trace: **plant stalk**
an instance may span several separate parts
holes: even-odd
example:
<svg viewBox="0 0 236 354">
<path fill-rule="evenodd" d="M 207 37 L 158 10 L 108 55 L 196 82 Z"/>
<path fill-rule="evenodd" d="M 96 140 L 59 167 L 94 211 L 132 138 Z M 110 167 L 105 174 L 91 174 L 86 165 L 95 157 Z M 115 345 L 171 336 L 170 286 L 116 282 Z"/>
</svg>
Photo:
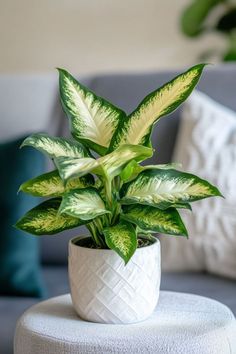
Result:
<svg viewBox="0 0 236 354">
<path fill-rule="evenodd" d="M 94 222 L 90 222 L 90 223 L 86 225 L 86 226 L 90 232 L 92 238 L 95 245 L 102 248 L 102 246 L 103 246 L 101 242 L 100 237 L 98 237 L 96 226 L 92 223 Z"/>
</svg>

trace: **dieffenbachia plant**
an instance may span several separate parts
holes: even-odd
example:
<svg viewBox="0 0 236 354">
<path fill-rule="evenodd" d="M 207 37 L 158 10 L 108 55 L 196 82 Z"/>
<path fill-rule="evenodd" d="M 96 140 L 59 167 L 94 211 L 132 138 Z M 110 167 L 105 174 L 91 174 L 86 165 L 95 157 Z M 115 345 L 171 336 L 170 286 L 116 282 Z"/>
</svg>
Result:
<svg viewBox="0 0 236 354">
<path fill-rule="evenodd" d="M 65 70 L 59 68 L 59 81 L 62 106 L 69 119 L 73 139 L 51 137 L 46 134 L 33 134 L 24 141 L 22 145 L 36 148 L 51 158 L 56 166 L 55 170 L 32 179 L 22 184 L 19 190 L 35 196 L 48 198 L 39 205 L 26 213 L 16 224 L 17 228 L 35 235 L 53 234 L 85 224 L 90 233 L 94 247 L 111 249 L 118 253 L 127 263 L 136 250 L 139 237 L 144 234 L 151 240 L 151 233 L 159 233 L 187 236 L 187 231 L 177 209 L 182 208 L 191 209 L 190 203 L 208 197 L 221 195 L 218 189 L 205 180 L 191 174 L 178 171 L 175 164 L 141 166 L 141 162 L 152 156 L 153 152 L 150 138 L 153 126 L 159 119 L 175 110 L 190 94 L 196 85 L 204 68 L 204 64 L 198 64 L 148 95 L 130 115 L 126 115 L 123 111 L 83 86 Z M 93 151 L 99 156 L 94 158 Z"/>
</svg>

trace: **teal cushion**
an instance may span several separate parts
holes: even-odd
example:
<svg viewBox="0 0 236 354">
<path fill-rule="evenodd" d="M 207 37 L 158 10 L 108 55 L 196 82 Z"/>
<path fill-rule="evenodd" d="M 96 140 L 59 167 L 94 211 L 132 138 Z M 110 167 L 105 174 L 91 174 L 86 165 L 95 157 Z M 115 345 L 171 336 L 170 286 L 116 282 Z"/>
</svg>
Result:
<svg viewBox="0 0 236 354">
<path fill-rule="evenodd" d="M 26 211 L 34 207 L 38 202 L 37 198 L 32 197 L 23 193 L 16 194 L 21 183 L 44 172 L 44 156 L 37 151 L 31 148 L 25 148 L 18 150 L 23 138 L 16 141 L 0 144 L 0 231 L 0 295 L 29 296 L 41 297 L 44 293 L 44 289 L 40 273 L 39 248 L 37 237 L 25 233 L 13 227 L 17 220 L 24 215 Z"/>
</svg>

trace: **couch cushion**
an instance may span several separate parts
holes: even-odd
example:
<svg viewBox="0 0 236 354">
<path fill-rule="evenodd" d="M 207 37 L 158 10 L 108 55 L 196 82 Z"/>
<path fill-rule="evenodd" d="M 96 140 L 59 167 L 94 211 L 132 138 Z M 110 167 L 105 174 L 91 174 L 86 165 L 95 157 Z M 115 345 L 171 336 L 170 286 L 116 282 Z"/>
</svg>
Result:
<svg viewBox="0 0 236 354">
<path fill-rule="evenodd" d="M 182 272 L 178 273 L 174 272 L 162 272 L 161 289 L 166 290 L 181 292 L 191 293 L 200 295 L 208 297 L 216 300 L 221 302 L 229 307 L 233 312 L 236 316 L 236 281 L 221 277 L 217 276 L 210 275 L 206 273 L 196 272 Z"/>
<path fill-rule="evenodd" d="M 43 288 L 40 275 L 39 260 L 38 239 L 24 232 L 13 227 L 13 226 L 22 215 L 37 204 L 37 199 L 22 193 L 17 194 L 20 184 L 36 175 L 44 172 L 44 167 L 45 163 L 44 156 L 37 151 L 32 149 L 22 149 L 20 152 L 19 148 L 24 138 L 4 144 L 0 144 L 0 164 L 1 168 L 0 181 L 1 188 L 0 193 L 1 236 L 0 239 L 0 295 L 7 295 L 30 296 L 41 296 L 43 292 Z"/>
<path fill-rule="evenodd" d="M 0 140 L 7 140 L 33 132 L 43 131 L 50 129 L 54 114 L 57 109 L 59 101 L 57 95 L 56 85 L 57 85 L 56 75 L 30 75 L 26 76 L 22 75 L 2 75 L 0 78 L 0 95 L 1 99 L 0 116 L 1 121 Z"/>
<path fill-rule="evenodd" d="M 231 110 L 211 99 L 206 95 L 196 90 L 184 106 L 173 160 L 181 162 L 183 170 L 197 175 L 209 181 L 218 188 L 225 198 L 209 198 L 193 204 L 193 213 L 182 211 L 183 218 L 189 234 L 189 239 L 161 236 L 163 260 L 162 265 L 164 270 L 171 271 L 200 271 L 205 270 L 212 273 L 229 277 L 236 279 L 236 220 L 235 216 L 236 202 L 236 112 Z"/>
</svg>

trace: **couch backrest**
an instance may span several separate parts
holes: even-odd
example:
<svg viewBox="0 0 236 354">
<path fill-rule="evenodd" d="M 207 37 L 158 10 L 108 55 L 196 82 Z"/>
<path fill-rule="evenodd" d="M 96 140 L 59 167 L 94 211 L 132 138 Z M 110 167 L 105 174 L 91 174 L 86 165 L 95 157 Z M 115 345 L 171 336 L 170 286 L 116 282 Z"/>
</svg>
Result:
<svg viewBox="0 0 236 354">
<path fill-rule="evenodd" d="M 66 131 L 63 126 L 67 124 L 67 120 L 63 118 L 62 111 L 59 104 L 58 95 L 57 76 L 42 76 L 0 77 L 0 116 L 1 123 L 0 140 L 35 131 L 42 131 L 45 126 L 52 134 L 56 134 L 61 131 Z M 134 109 L 142 98 L 153 90 L 160 86 L 177 74 L 177 71 L 161 71 L 161 72 L 142 74 L 128 74 L 102 75 L 81 80 L 89 87 L 98 94 L 110 100 L 115 104 L 119 106 L 129 113 Z M 217 101 L 236 111 L 236 65 L 231 64 L 212 67 L 208 67 L 202 77 L 198 89 L 204 92 Z M 153 133 L 153 144 L 156 150 L 155 154 L 151 161 L 163 163 L 170 161 L 174 146 L 179 122 L 179 109 L 167 118 L 160 121 L 156 126 Z M 44 263 L 58 264 L 67 263 L 67 245 L 69 238 L 85 232 L 85 229 L 67 231 L 57 236 L 42 236 L 42 259 Z"/>
<path fill-rule="evenodd" d="M 0 119 L 1 123 L 0 136 L 0 141 L 7 140 L 26 135 L 32 132 L 50 130 L 50 122 L 55 109 L 58 105 L 56 91 L 57 83 L 56 76 L 52 75 L 30 75 L 26 76 L 22 75 L 4 75 L 0 77 Z"/>
</svg>

